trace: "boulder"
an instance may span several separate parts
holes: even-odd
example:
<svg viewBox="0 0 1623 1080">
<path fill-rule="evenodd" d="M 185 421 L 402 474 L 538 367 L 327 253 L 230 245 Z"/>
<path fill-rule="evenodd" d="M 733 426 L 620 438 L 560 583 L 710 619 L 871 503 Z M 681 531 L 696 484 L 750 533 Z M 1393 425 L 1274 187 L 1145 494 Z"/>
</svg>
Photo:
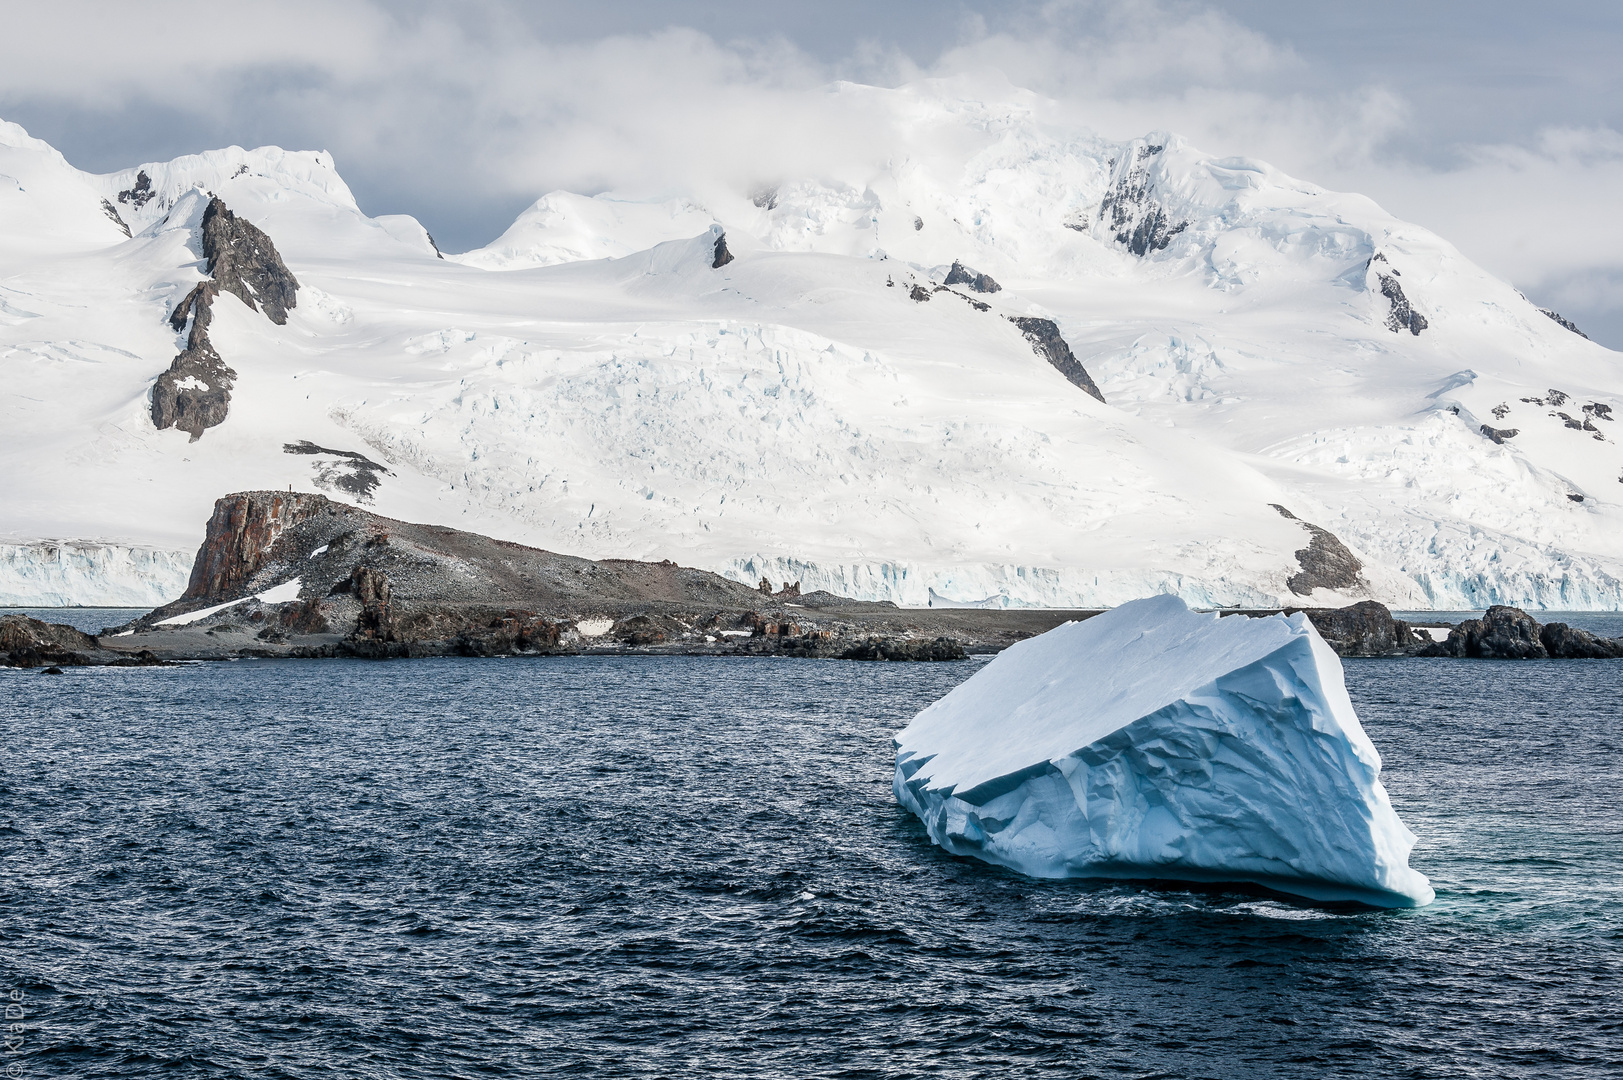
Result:
<svg viewBox="0 0 1623 1080">
<path fill-rule="evenodd" d="M 1551 655 L 1541 639 L 1541 627 L 1526 612 L 1514 607 L 1498 605 L 1489 608 L 1482 619 L 1466 620 L 1452 630 L 1447 640 L 1428 647 L 1419 655 L 1497 659 L 1546 659 Z"/>
<path fill-rule="evenodd" d="M 1623 657 L 1623 640 L 1602 639 L 1587 631 L 1571 627 L 1563 623 L 1550 623 L 1541 628 L 1540 641 L 1552 659 L 1601 659 Z"/>
<path fill-rule="evenodd" d="M 1344 608 L 1307 610 L 1307 615 L 1317 631 L 1338 655 L 1344 657 L 1388 656 L 1401 653 L 1421 642 L 1406 622 L 1394 619 L 1388 609 L 1378 602 L 1365 601 Z"/>
</svg>

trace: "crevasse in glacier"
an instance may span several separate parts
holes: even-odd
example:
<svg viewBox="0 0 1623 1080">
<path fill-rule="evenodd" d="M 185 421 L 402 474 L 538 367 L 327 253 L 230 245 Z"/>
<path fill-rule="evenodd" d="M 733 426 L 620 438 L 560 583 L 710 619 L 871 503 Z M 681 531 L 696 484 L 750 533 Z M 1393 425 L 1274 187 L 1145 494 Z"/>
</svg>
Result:
<svg viewBox="0 0 1623 1080">
<path fill-rule="evenodd" d="M 896 737 L 895 797 L 923 820 L 932 840 L 946 849 L 1041 877 L 1100 877 L 1252 883 L 1317 900 L 1349 900 L 1387 907 L 1419 907 L 1435 897 L 1427 879 L 1406 863 L 1416 838 L 1398 819 L 1379 779 L 1381 760 L 1354 713 L 1338 659 L 1303 615 L 1254 618 L 1194 613 L 1174 596 L 1141 599 L 1017 644 L 918 716 Z"/>
</svg>

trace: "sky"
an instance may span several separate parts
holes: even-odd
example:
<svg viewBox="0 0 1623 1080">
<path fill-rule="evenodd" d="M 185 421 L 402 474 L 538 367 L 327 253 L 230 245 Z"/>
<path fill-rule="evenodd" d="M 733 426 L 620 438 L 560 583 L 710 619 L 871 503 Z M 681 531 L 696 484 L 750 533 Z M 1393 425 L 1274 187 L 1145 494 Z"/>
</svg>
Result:
<svg viewBox="0 0 1623 1080">
<path fill-rule="evenodd" d="M 1434 229 L 1473 259 L 1612 348 L 1623 349 L 1623 4 L 1608 1 L 1366 0 L 1356 5 L 1295 0 L 961 0 L 783 3 L 766 0 L 602 0 L 591 5 L 543 0 L 218 0 L 206 9 L 170 0 L 119 7 L 81 0 L 0 1 L 0 20 L 12 45 L 0 67 L 0 115 L 56 146 L 78 167 L 99 173 L 230 144 L 329 150 L 367 214 L 408 213 L 422 220 L 446 251 L 482 247 L 547 190 L 678 192 L 765 174 L 789 175 L 870 150 L 884 135 L 833 111 L 823 87 L 840 79 L 890 86 L 928 78 L 958 79 L 966 88 L 1023 87 L 1052 101 L 1051 113 L 1115 139 L 1170 129 L 1211 153 L 1261 158 L 1306 181 L 1368 195 L 1396 215 Z"/>
</svg>

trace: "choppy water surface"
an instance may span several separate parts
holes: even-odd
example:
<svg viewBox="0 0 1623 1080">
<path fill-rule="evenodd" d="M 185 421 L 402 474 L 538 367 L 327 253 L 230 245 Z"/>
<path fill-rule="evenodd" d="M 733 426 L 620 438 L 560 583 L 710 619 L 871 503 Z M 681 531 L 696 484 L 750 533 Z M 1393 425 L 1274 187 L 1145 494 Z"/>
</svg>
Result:
<svg viewBox="0 0 1623 1080">
<path fill-rule="evenodd" d="M 941 853 L 890 797 L 890 733 L 976 667 L 684 658 L 255 663 L 0 675 L 6 749 L 0 817 L 0 990 L 23 992 L 28 1026 L 16 1076 L 681 1076 L 1592 1077 L 1615 1074 L 1623 1057 L 1623 663 L 1604 662 L 1353 661 L 1347 676 L 1400 814 L 1423 838 L 1414 860 L 1439 889 L 1435 906 L 1410 913 L 1329 909 L 1234 892 L 1038 881 Z"/>
</svg>

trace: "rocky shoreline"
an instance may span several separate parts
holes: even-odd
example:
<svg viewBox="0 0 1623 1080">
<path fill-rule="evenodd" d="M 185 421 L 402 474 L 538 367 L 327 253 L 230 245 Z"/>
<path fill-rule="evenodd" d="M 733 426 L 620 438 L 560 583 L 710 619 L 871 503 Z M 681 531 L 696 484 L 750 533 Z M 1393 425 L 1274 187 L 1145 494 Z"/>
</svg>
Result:
<svg viewBox="0 0 1623 1080">
<path fill-rule="evenodd" d="M 862 661 L 947 661 L 996 651 L 1064 623 L 1099 614 L 1083 610 L 906 609 L 761 581 L 756 588 L 667 561 L 585 560 L 452 529 L 393 520 L 313 494 L 262 491 L 235 494 L 218 500 L 183 596 L 135 620 L 95 635 L 17 615 L 0 617 L 0 666 L 58 668 L 93 665 L 129 666 L 249 658 L 405 658 L 447 656 L 674 655 L 822 658 Z M 1623 658 L 1623 639 L 1604 639 L 1559 623 L 1542 626 L 1518 608 L 1494 607 L 1482 618 L 1451 627 L 1444 641 L 1395 618 L 1379 603 L 1364 602 L 1340 609 L 1303 609 L 1326 641 L 1342 657 L 1399 656 L 1526 659 Z M 1278 612 L 1260 610 L 1234 613 L 1257 617 Z"/>
</svg>

